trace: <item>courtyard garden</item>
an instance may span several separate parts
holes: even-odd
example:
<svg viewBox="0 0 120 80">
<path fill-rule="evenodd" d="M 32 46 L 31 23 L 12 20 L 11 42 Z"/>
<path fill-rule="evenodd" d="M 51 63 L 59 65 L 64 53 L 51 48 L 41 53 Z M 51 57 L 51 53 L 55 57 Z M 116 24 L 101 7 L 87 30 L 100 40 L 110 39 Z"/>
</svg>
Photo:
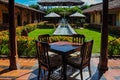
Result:
<svg viewBox="0 0 120 80">
<path fill-rule="evenodd" d="M 51 42 L 58 41 L 72 41 L 72 38 L 69 36 L 52 36 L 52 35 L 56 28 L 54 24 L 47 24 L 47 22 L 45 21 L 43 22 L 42 22 L 35 24 L 29 24 L 25 26 L 20 26 L 16 28 L 17 42 L 18 55 L 21 57 L 21 56 L 28 57 L 35 57 L 36 55 L 36 49 L 34 40 L 36 40 L 38 36 L 38 35 L 45 34 L 49 34 L 51 35 L 50 40 Z M 78 28 L 74 30 L 79 34 L 84 34 L 86 38 L 86 41 L 89 40 L 93 39 L 94 40 L 93 51 L 94 54 L 99 54 L 100 52 L 100 45 L 101 35 L 100 31 L 92 30 L 94 29 L 84 28 Z M 0 34 L 0 55 L 8 55 L 9 53 L 9 41 L 8 32 L 7 30 L 5 31 L 1 31 Z M 120 38 L 114 37 L 109 35 L 109 43 L 108 50 L 110 55 L 120 55 Z M 22 30 L 26 30 L 28 34 L 27 34 L 28 36 L 21 35 L 21 33 L 24 31 Z"/>
</svg>

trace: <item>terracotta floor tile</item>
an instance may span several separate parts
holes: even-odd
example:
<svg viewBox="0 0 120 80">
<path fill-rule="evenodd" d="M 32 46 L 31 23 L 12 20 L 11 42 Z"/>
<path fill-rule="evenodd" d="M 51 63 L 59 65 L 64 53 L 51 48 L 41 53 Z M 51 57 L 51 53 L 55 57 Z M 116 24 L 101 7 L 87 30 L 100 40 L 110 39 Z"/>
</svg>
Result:
<svg viewBox="0 0 120 80">
<path fill-rule="evenodd" d="M 0 76 L 4 77 L 8 77 L 6 76 L 11 77 L 15 77 L 16 79 L 16 80 L 20 79 L 18 80 L 22 79 L 20 80 L 27 80 L 27 79 L 30 75 L 31 74 L 31 70 L 12 70 L 14 71 L 10 71 L 0 75 Z"/>
<path fill-rule="evenodd" d="M 9 60 L 7 59 L 1 59 L 0 57 L 0 67 L 1 65 L 8 66 L 9 64 Z"/>
<path fill-rule="evenodd" d="M 111 66 L 120 66 L 120 60 L 118 59 L 109 59 L 109 61 L 108 65 Z"/>
<path fill-rule="evenodd" d="M 30 69 L 24 68 L 19 70 L 7 71 L 5 73 L 1 74 L 0 75 L 0 80 L 13 80 L 9 77 L 16 78 L 15 80 L 28 80 L 28 79 L 30 76 L 32 71 L 32 67 L 37 63 L 37 59 L 32 58 L 34 59 L 29 59 L 19 58 L 18 61 L 20 65 L 20 66 L 25 67 L 30 67 Z M 118 77 L 119 79 L 120 73 L 120 68 L 119 70 L 120 66 L 120 59 L 110 59 L 109 58 L 108 63 L 109 70 L 105 72 L 103 76 L 107 79 L 105 80 L 116 80 L 114 79 Z M 0 57 L 0 73 L 4 70 L 4 65 L 6 69 L 6 66 L 9 67 L 9 60 L 4 58 L 5 59 L 1 59 Z M 99 58 L 92 58 L 91 61 L 94 65 L 96 67 L 96 69 L 99 63 Z M 1 76 L 3 77 L 7 77 L 5 78 L 1 78 Z M 119 80 L 118 78 L 117 80 Z M 37 66 L 36 67 L 37 69 Z"/>
</svg>

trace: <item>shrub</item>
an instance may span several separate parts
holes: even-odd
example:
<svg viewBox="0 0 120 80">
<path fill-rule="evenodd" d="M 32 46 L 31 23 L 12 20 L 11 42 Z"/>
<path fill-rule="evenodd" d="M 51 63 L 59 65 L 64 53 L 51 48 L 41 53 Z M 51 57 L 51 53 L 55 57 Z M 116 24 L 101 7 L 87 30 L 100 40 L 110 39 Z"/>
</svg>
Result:
<svg viewBox="0 0 120 80">
<path fill-rule="evenodd" d="M 26 29 L 23 29 L 21 33 L 21 36 L 28 36 L 28 33 Z"/>
<path fill-rule="evenodd" d="M 108 52 L 110 56 L 116 55 L 120 55 L 120 38 L 116 39 L 114 39 L 110 41 L 109 40 L 108 47 Z"/>
<path fill-rule="evenodd" d="M 26 37 L 22 36 L 24 37 L 17 37 L 18 46 L 17 44 L 18 49 L 18 53 L 19 57 L 23 56 L 30 57 L 35 57 L 36 55 L 36 49 L 34 40 L 30 38 Z"/>
<path fill-rule="evenodd" d="M 9 53 L 8 46 L 9 46 L 8 43 L 8 38 L 9 40 L 8 36 L 8 32 L 6 31 L 1 31 L 0 34 L 0 54 L 5 55 Z"/>
<path fill-rule="evenodd" d="M 50 29 L 55 28 L 55 25 L 53 24 L 45 24 L 43 25 L 38 25 L 38 28 L 43 29 L 49 29 L 52 28 Z"/>
<path fill-rule="evenodd" d="M 17 47 L 18 51 L 18 55 L 21 56 L 31 57 L 36 56 L 36 54 L 35 43 L 33 39 L 27 37 L 23 37 L 17 36 L 17 45 L 18 49 Z M 0 38 L 0 54 L 3 55 L 9 55 L 10 51 L 9 53 L 9 43 L 8 36 Z"/>
<path fill-rule="evenodd" d="M 33 24 L 28 24 L 24 26 L 24 29 L 26 29 L 28 33 L 36 29 L 38 25 L 39 24 L 35 23 Z"/>
<path fill-rule="evenodd" d="M 17 27 L 16 30 L 17 39 L 18 53 L 19 56 L 28 56 L 26 57 L 36 56 L 35 52 L 36 54 L 36 51 L 34 41 L 33 39 L 26 37 L 22 36 L 21 38 L 21 33 L 24 28 L 25 30 L 24 26 L 19 26 L 21 27 Z M 1 31 L 0 34 L 0 54 L 3 55 L 9 55 L 10 51 L 9 53 L 9 38 L 8 34 L 9 34 L 7 30 L 3 31 Z M 37 25 L 38 24 L 28 24 L 30 25 L 26 25 L 28 30 L 28 31 L 32 31 L 32 30 L 36 29 Z"/>
<path fill-rule="evenodd" d="M 72 37 L 68 36 L 51 36 L 50 38 L 50 42 L 62 41 L 66 41 L 71 42 L 72 41 Z"/>
<path fill-rule="evenodd" d="M 5 37 L 1 37 L 0 40 L 0 54 L 4 55 L 8 55 L 9 51 L 9 45 L 8 40 L 8 36 L 3 36 Z"/>
<path fill-rule="evenodd" d="M 21 32 L 22 32 L 24 26 L 18 26 L 16 29 L 16 34 L 17 36 L 21 36 Z"/>
</svg>

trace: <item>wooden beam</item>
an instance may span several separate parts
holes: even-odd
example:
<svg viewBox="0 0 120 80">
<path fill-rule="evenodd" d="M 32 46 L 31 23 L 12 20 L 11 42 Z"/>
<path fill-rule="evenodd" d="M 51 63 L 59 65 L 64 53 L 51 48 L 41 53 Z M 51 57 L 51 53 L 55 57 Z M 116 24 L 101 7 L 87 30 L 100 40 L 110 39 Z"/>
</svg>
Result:
<svg viewBox="0 0 120 80">
<path fill-rule="evenodd" d="M 104 71 L 108 70 L 108 0 L 103 0 L 103 23 L 102 28 L 101 32 L 102 30 L 101 37 L 101 50 L 99 64 L 99 70 L 103 70 Z"/>
<path fill-rule="evenodd" d="M 10 64 L 9 69 L 12 70 L 17 69 L 16 60 L 17 47 L 16 46 L 16 29 L 15 25 L 14 12 L 14 0 L 9 0 L 9 35 L 10 49 L 10 55 L 9 56 L 10 60 Z"/>
</svg>

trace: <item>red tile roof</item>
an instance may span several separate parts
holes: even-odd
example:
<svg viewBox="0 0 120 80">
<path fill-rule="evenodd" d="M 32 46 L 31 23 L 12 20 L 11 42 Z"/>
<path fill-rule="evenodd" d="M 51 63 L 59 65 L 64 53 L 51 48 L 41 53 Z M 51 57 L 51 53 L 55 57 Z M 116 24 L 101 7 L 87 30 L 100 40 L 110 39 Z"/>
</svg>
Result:
<svg viewBox="0 0 120 80">
<path fill-rule="evenodd" d="M 26 9 L 37 12 L 44 13 L 46 12 L 42 11 L 32 8 L 29 7 L 21 4 L 15 3 L 15 6 L 18 7 L 25 9 Z M 8 0 L 0 0 L 0 3 L 8 4 Z"/>
<path fill-rule="evenodd" d="M 85 3 L 81 0 L 39 0 L 38 4 L 39 3 L 41 5 L 46 6 L 50 5 L 55 6 L 61 6 L 74 5 L 81 5 Z"/>
<path fill-rule="evenodd" d="M 83 10 L 83 13 L 88 13 L 98 11 L 102 11 L 102 5 L 104 4 L 100 3 L 97 3 L 99 4 L 92 5 L 90 8 Z M 114 9 L 120 9 L 120 0 L 109 0 L 109 10 Z"/>
</svg>

